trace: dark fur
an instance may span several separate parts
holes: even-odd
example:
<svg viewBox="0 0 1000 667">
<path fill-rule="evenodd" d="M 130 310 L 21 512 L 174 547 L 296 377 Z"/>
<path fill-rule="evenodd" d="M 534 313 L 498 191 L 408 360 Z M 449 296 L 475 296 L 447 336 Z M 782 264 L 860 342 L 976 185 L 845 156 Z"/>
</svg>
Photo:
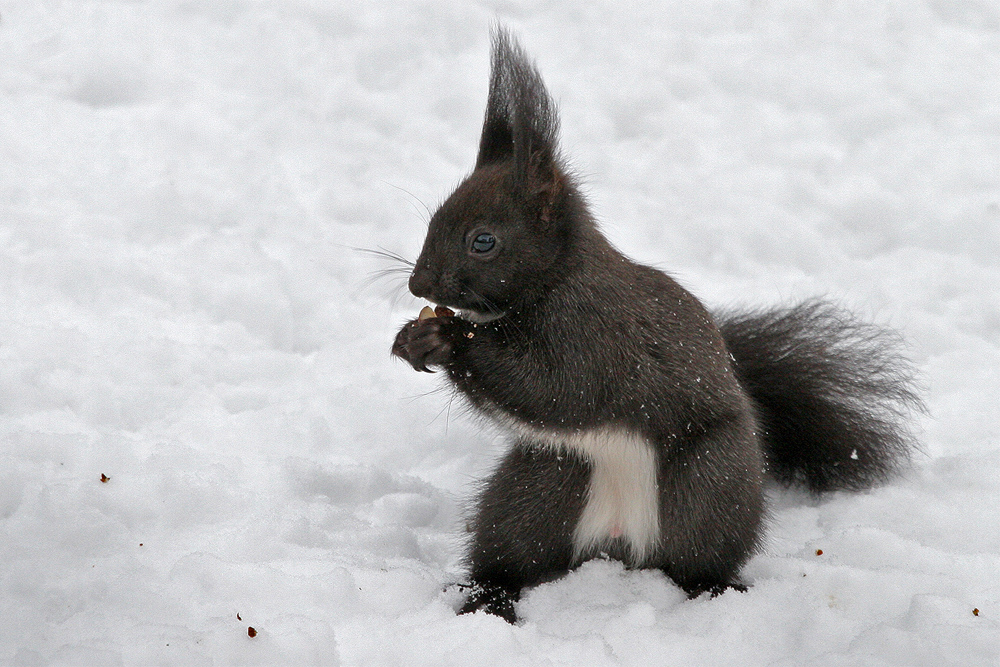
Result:
<svg viewBox="0 0 1000 667">
<path fill-rule="evenodd" d="M 559 158 L 557 114 L 535 68 L 503 29 L 495 31 L 490 92 L 476 168 L 435 213 L 409 282 L 412 294 L 464 312 L 465 317 L 441 317 L 405 324 L 392 351 L 421 371 L 437 365 L 476 409 L 521 433 L 478 496 L 467 563 L 475 586 L 462 612 L 483 609 L 512 621 L 519 590 L 558 575 L 585 559 L 603 554 L 630 562 L 627 545 L 618 537 L 574 559 L 572 534 L 586 504 L 591 463 L 582 453 L 553 446 L 552 439 L 609 427 L 642 436 L 655 451 L 660 537 L 650 557 L 630 565 L 660 568 L 691 595 L 738 587 L 738 572 L 760 544 L 764 516 L 763 479 L 765 469 L 782 482 L 801 482 L 814 491 L 865 488 L 886 478 L 907 456 L 911 442 L 899 418 L 918 402 L 910 387 L 910 372 L 887 335 L 826 305 L 810 304 L 787 310 L 712 318 L 699 301 L 664 273 L 634 262 L 613 248 L 598 230 L 577 187 Z M 496 240 L 490 252 L 475 252 L 475 238 Z"/>
<path fill-rule="evenodd" d="M 721 331 L 734 360 L 735 371 L 743 387 L 753 397 L 762 429 L 769 475 L 785 484 L 800 483 L 814 493 L 838 490 L 862 490 L 886 481 L 907 459 L 914 443 L 900 423 L 912 409 L 920 409 L 920 401 L 913 388 L 912 373 L 896 351 L 902 342 L 895 333 L 861 321 L 827 303 L 810 302 L 791 309 L 718 316 Z"/>
</svg>

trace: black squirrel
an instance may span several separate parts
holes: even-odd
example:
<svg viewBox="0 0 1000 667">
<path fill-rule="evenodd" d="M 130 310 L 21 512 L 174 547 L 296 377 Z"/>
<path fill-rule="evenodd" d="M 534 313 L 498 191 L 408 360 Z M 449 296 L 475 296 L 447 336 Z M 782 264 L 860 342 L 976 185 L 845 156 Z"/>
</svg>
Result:
<svg viewBox="0 0 1000 667">
<path fill-rule="evenodd" d="M 914 441 L 903 424 L 907 412 L 921 407 L 908 362 L 898 353 L 897 337 L 821 301 L 761 312 L 710 314 L 696 298 L 663 272 L 634 262 L 615 249 L 600 232 L 579 189 L 558 151 L 558 115 L 535 66 L 505 28 L 495 28 L 488 102 L 475 168 L 432 216 L 424 246 L 408 280 L 410 292 L 455 311 L 409 321 L 398 334 L 391 352 L 423 372 L 436 365 L 474 408 L 512 432 L 512 446 L 480 491 L 470 523 L 472 538 L 466 561 L 473 585 L 461 613 L 483 610 L 513 622 L 521 588 L 554 578 L 587 559 L 606 555 L 633 568 L 659 568 L 691 596 L 744 588 L 738 572 L 760 545 L 765 516 L 764 475 L 787 484 L 800 483 L 813 492 L 866 488 L 883 481 L 908 459 Z"/>
</svg>

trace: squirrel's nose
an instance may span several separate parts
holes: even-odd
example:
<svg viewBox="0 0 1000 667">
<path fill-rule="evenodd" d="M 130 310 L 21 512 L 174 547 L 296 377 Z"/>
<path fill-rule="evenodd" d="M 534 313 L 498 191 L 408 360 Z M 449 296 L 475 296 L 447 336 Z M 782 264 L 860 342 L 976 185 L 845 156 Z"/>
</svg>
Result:
<svg viewBox="0 0 1000 667">
<path fill-rule="evenodd" d="M 409 291 L 415 296 L 419 298 L 429 299 L 431 295 L 432 281 L 431 273 L 428 269 L 417 266 L 411 275 L 408 282 Z"/>
</svg>

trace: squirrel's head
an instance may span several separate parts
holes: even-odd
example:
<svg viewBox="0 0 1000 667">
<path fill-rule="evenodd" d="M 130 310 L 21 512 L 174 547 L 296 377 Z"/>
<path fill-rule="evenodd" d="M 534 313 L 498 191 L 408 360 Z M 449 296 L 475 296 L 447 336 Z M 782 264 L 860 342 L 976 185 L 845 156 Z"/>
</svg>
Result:
<svg viewBox="0 0 1000 667">
<path fill-rule="evenodd" d="M 498 316 L 542 292 L 560 273 L 560 264 L 567 254 L 575 229 L 587 215 L 581 198 L 565 171 L 558 156 L 558 121 L 556 110 L 535 67 L 506 31 L 498 27 L 493 34 L 492 72 L 486 113 L 475 170 L 465 179 L 432 216 L 424 245 L 408 283 L 413 295 L 485 318 Z"/>
</svg>

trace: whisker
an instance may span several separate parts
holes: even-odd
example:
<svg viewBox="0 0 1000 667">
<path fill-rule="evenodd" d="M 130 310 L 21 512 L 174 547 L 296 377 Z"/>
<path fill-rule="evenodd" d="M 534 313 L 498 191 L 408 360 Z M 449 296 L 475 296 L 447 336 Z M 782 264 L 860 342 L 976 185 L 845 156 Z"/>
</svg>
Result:
<svg viewBox="0 0 1000 667">
<path fill-rule="evenodd" d="M 402 267 L 394 267 L 392 268 L 382 269 L 374 271 L 369 274 L 370 278 L 374 281 L 394 277 L 398 277 L 405 280 L 411 272 L 407 269 Z"/>
<path fill-rule="evenodd" d="M 399 254 L 380 247 L 376 249 L 357 247 L 350 248 L 356 252 L 371 256 L 377 259 L 391 262 L 396 265 L 371 271 L 365 284 L 366 288 L 386 279 L 392 280 L 391 291 L 391 307 L 395 308 L 406 294 L 406 283 L 415 263 Z"/>
<path fill-rule="evenodd" d="M 392 299 L 390 303 L 390 309 L 395 310 L 403 299 L 409 295 L 406 282 L 399 282 L 394 289 L 394 294 L 392 295 Z"/>
<path fill-rule="evenodd" d="M 426 213 L 425 221 L 428 221 L 432 217 L 432 213 L 426 203 L 414 194 L 403 188 L 394 184 L 384 181 L 382 181 L 384 185 L 387 185 L 400 191 L 407 195 L 411 198 L 410 204 L 419 215 L 420 211 L 413 203 L 414 200 L 421 205 Z"/>
<path fill-rule="evenodd" d="M 456 397 L 456 393 L 454 391 L 450 394 L 447 406 L 447 410 L 445 428 L 445 433 L 447 436 L 451 417 L 450 417 L 452 405 Z"/>
<path fill-rule="evenodd" d="M 429 424 L 433 424 L 435 422 L 444 414 L 445 416 L 445 433 L 447 433 L 447 429 L 450 412 L 450 399 L 449 402 L 430 420 Z"/>
<path fill-rule="evenodd" d="M 517 325 L 511 317 L 503 317 L 496 321 L 497 325 L 502 328 L 511 327 L 522 342 L 528 338 L 526 336 Z M 489 299 L 478 293 L 473 289 L 466 287 L 467 291 L 484 304 L 491 312 L 496 313 L 504 312 L 496 304 Z"/>
<path fill-rule="evenodd" d="M 415 262 L 407 259 L 401 255 L 381 247 L 374 249 L 358 247 L 352 247 L 351 249 L 358 252 L 374 256 L 380 258 L 401 263 L 411 268 L 415 266 Z"/>
<path fill-rule="evenodd" d="M 404 400 L 409 403 L 412 403 L 416 401 L 433 395 L 439 393 L 444 390 L 442 387 L 437 387 L 426 392 L 418 394 L 411 396 L 403 397 L 403 401 Z"/>
<path fill-rule="evenodd" d="M 387 284 L 387 289 L 383 293 L 384 295 L 392 298 L 392 305 L 395 306 L 407 292 L 407 283 L 408 279 L 406 275 L 396 275 L 386 272 L 376 272 L 376 275 L 369 275 L 362 283 L 362 288 L 367 289 L 379 284 Z"/>
</svg>

